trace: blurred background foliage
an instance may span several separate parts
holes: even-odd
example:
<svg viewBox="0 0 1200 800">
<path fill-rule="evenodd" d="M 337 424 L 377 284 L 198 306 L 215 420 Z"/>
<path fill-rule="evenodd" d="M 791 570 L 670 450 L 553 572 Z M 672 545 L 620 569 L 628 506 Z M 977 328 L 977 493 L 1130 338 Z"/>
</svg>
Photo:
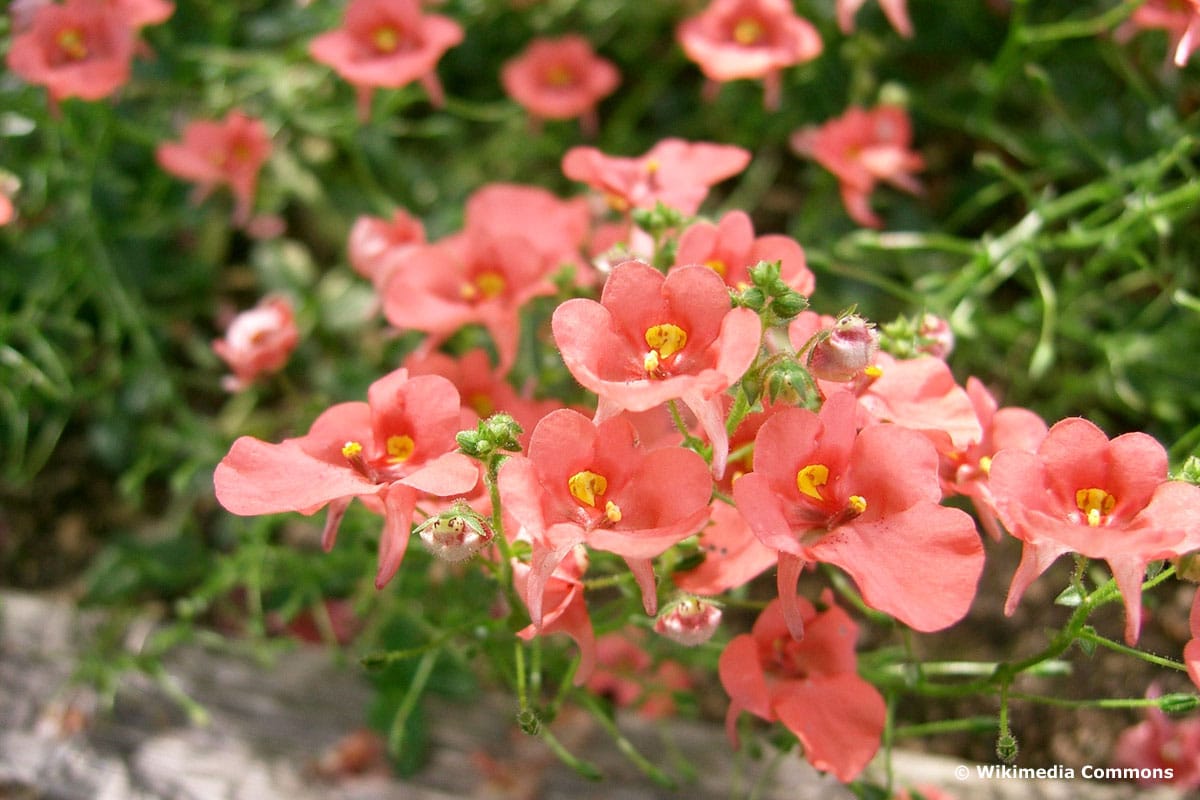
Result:
<svg viewBox="0 0 1200 800">
<path fill-rule="evenodd" d="M 438 580 L 437 569 L 409 570 L 382 596 L 368 587 L 378 518 L 353 510 L 333 555 L 313 558 L 319 519 L 234 519 L 212 500 L 211 470 L 238 434 L 274 439 L 300 433 L 329 402 L 362 397 L 369 382 L 395 366 L 414 339 L 393 336 L 374 310 L 371 289 L 346 265 L 345 242 L 355 217 L 405 208 L 423 220 L 432 239 L 459 228 L 464 199 L 487 182 L 539 184 L 564 196 L 581 192 L 559 170 L 563 152 L 585 142 L 616 155 L 640 155 L 665 136 L 735 143 L 753 151 L 751 166 L 712 195 L 706 211 L 750 210 L 759 232 L 788 232 L 801 242 L 817 275 L 816 309 L 829 314 L 852 304 L 875 321 L 928 311 L 950 318 L 958 342 L 951 363 L 960 379 L 976 374 L 1007 403 L 1032 407 L 1050 421 L 1082 414 L 1113 433 L 1143 429 L 1165 442 L 1177 462 L 1200 442 L 1193 349 L 1200 340 L 1200 201 L 1197 67 L 1170 67 L 1165 34 L 1148 32 L 1119 44 L 1110 32 L 1138 3 L 1109 0 L 911 0 L 916 38 L 897 37 L 874 4 L 865 5 L 853 37 L 838 33 L 830 0 L 796 0 L 826 42 L 822 58 L 786 72 L 782 108 L 765 112 L 759 83 L 725 84 L 712 102 L 702 100 L 703 78 L 674 42 L 674 26 L 706 5 L 700 0 L 540 0 L 448 0 L 435 8 L 465 26 L 466 42 L 448 52 L 437 69 L 448 98 L 444 109 L 432 109 L 419 86 L 376 92 L 370 123 L 356 119 L 353 89 L 306 53 L 310 38 L 340 24 L 344 2 L 245 1 L 179 4 L 171 20 L 142 32 L 151 55 L 137 59 L 133 79 L 112 101 L 67 101 L 52 113 L 43 90 L 0 74 L 0 171 L 19 179 L 18 219 L 0 234 L 0 583 L 26 587 L 74 585 L 86 601 L 125 604 L 152 602 L 174 620 L 235 617 L 260 634 L 331 597 L 352 597 L 361 614 L 382 603 L 396 612 L 378 639 L 403 649 L 433 624 L 410 606 Z M 886 232 L 858 230 L 843 210 L 835 177 L 788 150 L 789 133 L 881 99 L 905 104 L 913 116 L 916 148 L 927 161 L 924 196 L 876 192 Z M 287 222 L 283 236 L 258 241 L 231 227 L 226 194 L 193 205 L 188 186 L 157 168 L 153 150 L 191 119 L 216 118 L 235 106 L 267 121 L 275 149 L 260 182 L 257 206 Z M 622 87 L 600 106 L 600 135 L 588 142 L 574 122 L 548 122 L 537 132 L 499 87 L 498 68 L 536 36 L 580 31 L 621 70 Z M 229 315 L 274 291 L 296 301 L 303 342 L 283 374 L 232 397 L 219 386 L 224 367 L 209 349 Z M 2 20 L 0 52 L 13 36 Z"/>
</svg>

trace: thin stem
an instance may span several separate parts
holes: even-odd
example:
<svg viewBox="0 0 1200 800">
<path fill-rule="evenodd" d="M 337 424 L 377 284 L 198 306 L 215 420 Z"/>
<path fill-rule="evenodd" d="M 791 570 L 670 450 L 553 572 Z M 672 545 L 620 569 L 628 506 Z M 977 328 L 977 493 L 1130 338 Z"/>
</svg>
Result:
<svg viewBox="0 0 1200 800">
<path fill-rule="evenodd" d="M 1079 638 L 1118 652 L 1125 654 L 1156 665 L 1185 672 L 1187 667 L 1182 663 L 1133 648 L 1099 635 L 1089 628 L 1084 628 L 1079 634 Z"/>
<path fill-rule="evenodd" d="M 402 753 L 406 738 L 405 728 L 423 693 L 438 658 L 439 651 L 431 650 L 423 655 L 415 671 L 411 682 L 397 710 L 388 733 L 388 750 L 394 756 L 398 756 Z"/>
<path fill-rule="evenodd" d="M 624 735 L 618 728 L 613 720 L 599 704 L 596 698 L 589 693 L 582 691 L 575 694 L 576 700 L 594 717 L 610 736 L 621 752 L 650 779 L 664 788 L 673 789 L 678 785 L 675 779 L 645 758 Z"/>
<path fill-rule="evenodd" d="M 1069 708 L 1095 708 L 1114 709 L 1160 707 L 1160 698 L 1112 698 L 1090 699 L 1070 699 L 1052 696 L 1021 693 L 1011 693 L 1010 698 L 1051 706 Z"/>
</svg>

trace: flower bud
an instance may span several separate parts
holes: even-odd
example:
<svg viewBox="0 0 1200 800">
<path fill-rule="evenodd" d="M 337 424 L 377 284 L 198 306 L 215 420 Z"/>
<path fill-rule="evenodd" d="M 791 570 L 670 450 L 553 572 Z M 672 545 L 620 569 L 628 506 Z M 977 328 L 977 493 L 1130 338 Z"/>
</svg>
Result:
<svg viewBox="0 0 1200 800">
<path fill-rule="evenodd" d="M 454 503 L 449 510 L 429 518 L 416 527 L 416 531 L 431 552 L 441 559 L 452 563 L 469 559 L 492 541 L 494 533 L 482 516 L 463 501 L 459 500 Z"/>
<path fill-rule="evenodd" d="M 807 366 L 814 377 L 823 380 L 844 382 L 852 380 L 871 364 L 877 350 L 879 338 L 873 324 L 856 314 L 850 314 L 840 318 L 829 331 L 820 338 L 810 352 Z"/>
<path fill-rule="evenodd" d="M 943 360 L 948 357 L 954 348 L 955 338 L 948 321 L 933 314 L 925 313 L 921 319 L 917 335 L 918 341 L 917 352 L 928 354 Z"/>
<path fill-rule="evenodd" d="M 654 628 L 656 632 L 669 638 L 682 645 L 690 647 L 704 643 L 711 638 L 720 622 L 722 614 L 721 609 L 714 603 L 706 599 L 694 597 L 687 597 L 664 608 L 655 622 Z"/>
</svg>

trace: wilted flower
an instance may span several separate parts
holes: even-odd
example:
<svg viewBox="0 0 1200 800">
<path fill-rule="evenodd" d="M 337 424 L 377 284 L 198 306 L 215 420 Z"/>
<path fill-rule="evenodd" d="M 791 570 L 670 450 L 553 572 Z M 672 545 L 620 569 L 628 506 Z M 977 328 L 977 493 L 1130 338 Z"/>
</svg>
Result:
<svg viewBox="0 0 1200 800">
<path fill-rule="evenodd" d="M 722 615 L 721 608 L 711 600 L 692 596 L 688 596 L 669 605 L 661 611 L 655 622 L 654 631 L 682 645 L 690 647 L 704 643 L 711 639 L 720 623 Z"/>
</svg>

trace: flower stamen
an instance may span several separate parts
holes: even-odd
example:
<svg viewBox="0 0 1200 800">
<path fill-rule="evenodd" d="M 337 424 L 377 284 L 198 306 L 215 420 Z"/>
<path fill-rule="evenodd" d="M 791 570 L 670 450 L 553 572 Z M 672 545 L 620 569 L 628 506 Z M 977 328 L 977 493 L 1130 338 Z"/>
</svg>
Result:
<svg viewBox="0 0 1200 800">
<path fill-rule="evenodd" d="M 587 470 L 574 473 L 568 480 L 568 487 L 571 495 L 584 505 L 596 508 L 596 495 L 603 495 L 607 489 L 607 480 L 604 476 Z M 610 500 L 609 505 L 613 505 Z"/>
<path fill-rule="evenodd" d="M 1116 498 L 1102 489 L 1090 488 L 1077 490 L 1075 498 L 1077 508 L 1084 514 L 1089 527 L 1098 527 L 1103 522 L 1103 518 L 1113 511 L 1116 502 Z"/>
<path fill-rule="evenodd" d="M 804 467 L 797 472 L 796 481 L 798 490 L 803 494 L 814 499 L 821 501 L 825 499 L 821 494 L 818 487 L 825 485 L 828 481 L 829 471 L 824 464 L 812 464 Z"/>
</svg>

